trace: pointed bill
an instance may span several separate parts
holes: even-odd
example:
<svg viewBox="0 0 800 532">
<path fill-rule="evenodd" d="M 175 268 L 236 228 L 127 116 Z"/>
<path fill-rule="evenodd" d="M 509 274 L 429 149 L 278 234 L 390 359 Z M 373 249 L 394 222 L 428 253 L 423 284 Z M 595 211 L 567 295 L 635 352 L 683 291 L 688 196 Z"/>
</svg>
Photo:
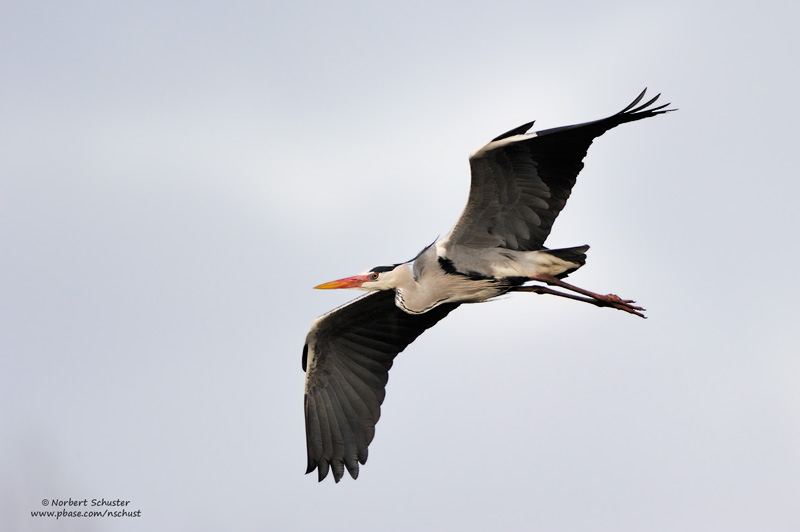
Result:
<svg viewBox="0 0 800 532">
<path fill-rule="evenodd" d="M 369 280 L 369 275 L 357 275 L 354 276 L 327 282 L 314 287 L 316 289 L 330 289 L 353 288 L 357 288 L 361 287 L 363 283 Z"/>
</svg>

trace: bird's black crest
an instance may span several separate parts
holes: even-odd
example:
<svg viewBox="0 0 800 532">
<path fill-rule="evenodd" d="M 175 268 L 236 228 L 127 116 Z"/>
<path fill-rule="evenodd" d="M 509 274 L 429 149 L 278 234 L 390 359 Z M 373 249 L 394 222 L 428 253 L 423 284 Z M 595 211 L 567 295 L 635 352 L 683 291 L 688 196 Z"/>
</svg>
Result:
<svg viewBox="0 0 800 532">
<path fill-rule="evenodd" d="M 390 271 L 394 270 L 395 268 L 404 263 L 393 264 L 395 265 L 385 266 L 377 266 L 371 269 L 370 272 L 379 273 Z"/>
</svg>

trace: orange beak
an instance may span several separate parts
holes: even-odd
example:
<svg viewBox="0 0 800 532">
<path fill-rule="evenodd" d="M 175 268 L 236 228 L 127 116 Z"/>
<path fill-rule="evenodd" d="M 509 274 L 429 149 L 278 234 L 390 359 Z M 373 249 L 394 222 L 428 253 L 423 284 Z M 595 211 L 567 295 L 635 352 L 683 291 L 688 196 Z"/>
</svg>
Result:
<svg viewBox="0 0 800 532">
<path fill-rule="evenodd" d="M 353 288 L 357 288 L 361 287 L 363 283 L 370 280 L 368 275 L 357 275 L 355 276 L 349 277 L 325 283 L 319 285 L 314 287 L 316 289 L 330 289 Z"/>
</svg>

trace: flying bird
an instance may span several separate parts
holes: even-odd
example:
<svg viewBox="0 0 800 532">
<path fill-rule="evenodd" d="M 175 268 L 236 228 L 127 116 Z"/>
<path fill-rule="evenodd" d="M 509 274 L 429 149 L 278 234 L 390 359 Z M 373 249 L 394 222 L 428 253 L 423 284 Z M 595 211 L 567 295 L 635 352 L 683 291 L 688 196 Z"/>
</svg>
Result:
<svg viewBox="0 0 800 532">
<path fill-rule="evenodd" d="M 647 89 L 619 113 L 601 120 L 529 133 L 532 121 L 496 137 L 470 157 L 471 187 L 466 207 L 449 235 L 427 246 L 410 261 L 372 268 L 364 273 L 315 286 L 320 289 L 356 288 L 369 292 L 315 320 L 306 338 L 301 364 L 306 374 L 304 404 L 308 462 L 306 474 L 316 469 L 321 482 L 332 468 L 334 480 L 338 483 L 346 470 L 357 479 L 360 464 L 365 464 L 384 397 L 389 371 L 396 355 L 461 304 L 482 302 L 510 292 L 549 294 L 616 309 L 642 317 L 645 309 L 613 294 L 603 295 L 568 284 L 562 279 L 585 264 L 588 245 L 548 250 L 544 245 L 555 219 L 566 204 L 591 142 L 613 127 L 671 111 L 666 104 L 653 107 L 660 94 L 640 105 Z"/>
</svg>

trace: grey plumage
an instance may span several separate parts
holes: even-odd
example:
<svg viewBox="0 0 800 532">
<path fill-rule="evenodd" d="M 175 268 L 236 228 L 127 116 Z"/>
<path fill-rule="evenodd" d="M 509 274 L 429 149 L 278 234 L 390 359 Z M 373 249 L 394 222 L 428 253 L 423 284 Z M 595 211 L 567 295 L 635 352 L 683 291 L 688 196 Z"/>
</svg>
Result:
<svg viewBox="0 0 800 532">
<path fill-rule="evenodd" d="M 665 105 L 650 108 L 658 96 L 639 106 L 645 90 L 631 104 L 617 114 L 601 120 L 525 134 L 534 123 L 525 124 L 495 138 L 470 157 L 472 179 L 468 203 L 454 228 L 445 238 L 425 248 L 417 257 L 405 263 L 375 268 L 364 274 L 324 284 L 317 288 L 359 288 L 373 291 L 318 318 L 309 331 L 303 353 L 303 368 L 306 372 L 305 407 L 308 463 L 307 473 L 317 469 L 320 482 L 332 468 L 336 483 L 342 478 L 345 468 L 356 479 L 360 463 L 364 465 L 385 394 L 388 372 L 397 354 L 462 303 L 481 302 L 513 290 L 559 295 L 601 306 L 608 306 L 642 316 L 642 309 L 613 295 L 599 295 L 559 281 L 585 263 L 587 246 L 549 250 L 543 246 L 555 220 L 568 199 L 592 140 L 618 125 L 668 112 Z M 539 281 L 582 294 L 570 296 L 539 285 L 527 285 L 528 281 Z"/>
</svg>

